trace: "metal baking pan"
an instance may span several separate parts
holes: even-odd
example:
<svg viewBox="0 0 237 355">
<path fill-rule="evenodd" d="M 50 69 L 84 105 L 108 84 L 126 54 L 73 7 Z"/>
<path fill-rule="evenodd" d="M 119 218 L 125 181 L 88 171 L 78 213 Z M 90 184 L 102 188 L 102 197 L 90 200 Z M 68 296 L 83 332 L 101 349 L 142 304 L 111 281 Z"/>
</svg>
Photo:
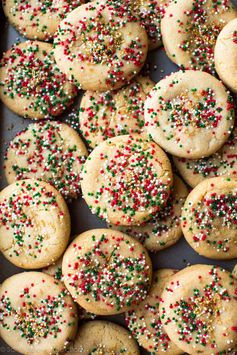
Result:
<svg viewBox="0 0 237 355">
<path fill-rule="evenodd" d="M 151 255 L 154 270 L 161 268 L 170 268 L 181 269 L 191 264 L 217 264 L 229 270 L 232 270 L 237 260 L 227 261 L 212 260 L 199 256 L 187 243 L 183 237 L 179 242 L 173 246 L 167 249 Z M 8 143 L 15 135 L 19 131 L 28 126 L 32 121 L 28 119 L 24 119 L 11 112 L 0 102 L 0 189 L 3 189 L 7 184 L 3 173 L 4 157 L 5 150 Z M 72 236 L 77 235 L 87 230 L 95 228 L 105 227 L 107 225 L 91 213 L 84 200 L 80 197 L 69 204 L 69 209 L 71 214 L 72 226 Z M 165 76 L 170 73 L 178 70 L 178 67 L 169 60 L 165 53 L 164 49 L 161 48 L 150 53 L 149 52 L 146 68 L 149 72 L 152 79 L 157 82 Z M 0 55 L 17 41 L 26 41 L 6 20 L 0 8 L 0 32 L 1 36 L 0 43 Z M 24 269 L 17 268 L 0 255 L 0 283 L 8 277 L 16 273 L 22 272 Z M 72 118 L 70 118 L 70 112 L 75 108 L 79 107 L 80 99 L 80 94 L 77 101 L 60 119 L 69 123 Z M 0 353 L 7 353 L 18 354 L 0 339 Z M 124 325 L 124 318 L 122 314 L 118 316 L 104 317 L 97 317 L 114 321 L 117 323 Z M 141 354 L 150 354 L 141 348 Z M 237 7 L 237 0 L 232 1 Z"/>
</svg>

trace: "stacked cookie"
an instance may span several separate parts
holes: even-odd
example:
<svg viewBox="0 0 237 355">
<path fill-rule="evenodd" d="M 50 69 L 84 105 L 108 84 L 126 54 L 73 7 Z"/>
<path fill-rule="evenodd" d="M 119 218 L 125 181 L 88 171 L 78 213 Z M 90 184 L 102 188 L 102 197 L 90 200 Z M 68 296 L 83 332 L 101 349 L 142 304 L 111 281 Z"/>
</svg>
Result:
<svg viewBox="0 0 237 355">
<path fill-rule="evenodd" d="M 3 0 L 6 17 L 28 41 L 14 44 L 3 56 L 0 68 L 0 98 L 7 107 L 20 116 L 33 121 L 10 142 L 6 151 L 4 169 L 8 185 L 0 193 L 0 251 L 15 266 L 32 271 L 22 272 L 6 279 L 0 287 L 0 335 L 12 348 L 23 354 L 55 354 L 68 351 L 74 354 L 139 354 L 138 344 L 152 354 L 237 354 L 237 275 L 214 265 L 192 265 L 181 270 L 169 269 L 153 270 L 151 254 L 176 244 L 183 235 L 190 246 L 199 254 L 212 259 L 233 259 L 237 257 L 237 165 L 235 115 L 232 95 L 224 85 L 236 93 L 237 11 L 229 0 L 145 1 L 104 0 L 91 2 L 71 1 L 44 2 L 37 0 Z M 68 206 L 72 199 L 84 199 L 90 211 L 107 224 L 107 228 L 90 229 L 71 238 L 71 220 Z M 168 57 L 181 67 L 155 84 L 142 70 L 149 50 L 160 47 L 162 39 Z M 61 121 L 61 116 L 73 103 L 80 89 L 84 91 L 76 117 L 80 127 L 79 132 Z M 124 314 L 127 329 L 105 319 L 93 319 Z"/>
</svg>

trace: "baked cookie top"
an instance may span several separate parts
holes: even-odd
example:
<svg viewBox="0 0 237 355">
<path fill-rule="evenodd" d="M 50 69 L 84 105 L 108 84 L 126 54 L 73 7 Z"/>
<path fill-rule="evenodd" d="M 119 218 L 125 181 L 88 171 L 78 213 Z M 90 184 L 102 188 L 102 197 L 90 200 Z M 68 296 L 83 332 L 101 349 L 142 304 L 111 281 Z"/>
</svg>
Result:
<svg viewBox="0 0 237 355">
<path fill-rule="evenodd" d="M 181 225 L 185 237 L 189 244 L 200 254 L 210 258 L 219 259 L 231 259 L 237 257 L 237 178 L 227 177 L 217 177 L 209 179 L 203 181 L 192 190 L 187 199 L 183 208 Z"/>
<path fill-rule="evenodd" d="M 70 232 L 70 216 L 67 206 L 59 192 L 49 184 L 42 181 L 27 179 L 11 184 L 0 192 L 0 248 L 5 257 L 14 264 L 19 267 L 30 269 L 37 269 L 51 264 L 61 256 L 65 249 L 69 240 Z"/>
<path fill-rule="evenodd" d="M 145 124 L 144 117 L 144 102 L 151 89 L 155 86 L 154 82 L 147 77 L 138 76 L 129 84 L 120 89 L 112 91 L 107 91 L 103 93 L 88 91 L 85 92 L 82 98 L 79 113 L 80 130 L 89 145 L 93 147 L 97 146 L 99 143 L 107 139 L 115 136 L 133 133 L 141 133 Z"/>
<path fill-rule="evenodd" d="M 170 75 L 158 82 L 145 101 L 145 126 L 148 133 L 156 143 L 168 152 L 175 156 L 186 158 L 194 159 L 208 156 L 220 149 L 230 134 L 234 124 L 234 107 L 232 98 L 221 82 L 214 77 L 207 73 L 199 71 L 188 70 L 174 73 Z"/>
<path fill-rule="evenodd" d="M 5 15 L 11 24 L 24 36 L 31 39 L 38 39 L 44 41 L 50 40 L 55 32 L 60 22 L 68 12 L 70 12 L 84 2 L 83 0 L 52 0 L 48 1 L 36 0 L 4 0 L 2 2 Z"/>
<path fill-rule="evenodd" d="M 194 265 L 180 271 L 170 278 L 161 296 L 160 309 L 161 320 L 166 332 L 173 342 L 185 352 L 193 355 L 199 353 L 205 355 L 214 354 L 233 354 L 232 349 L 237 347 L 237 280 L 233 277 L 231 273 L 217 266 L 205 265 Z"/>
<path fill-rule="evenodd" d="M 66 251 L 63 258 L 62 268 L 64 277 L 64 283 L 74 299 L 77 303 L 88 311 L 100 315 L 106 315 L 122 313 L 130 309 L 135 305 L 142 301 L 146 296 L 150 286 L 152 274 L 152 267 L 150 258 L 145 248 L 136 240 L 129 236 L 118 231 L 114 231 L 109 229 L 94 229 L 83 233 L 74 239 Z"/>
<path fill-rule="evenodd" d="M 214 53 L 214 49 L 218 35 L 224 26 L 231 20 L 237 17 L 237 11 L 233 4 L 228 0 L 222 0 L 218 1 L 214 0 L 179 0 L 170 2 L 161 21 L 161 29 L 164 46 L 167 54 L 170 59 L 178 65 L 186 69 L 193 69 L 206 71 L 215 75 Z"/>
<path fill-rule="evenodd" d="M 60 23 L 54 39 L 55 55 L 56 62 L 60 69 L 82 89 L 96 91 L 103 91 L 120 88 L 135 76 L 141 69 L 146 59 L 148 47 L 148 41 L 146 32 L 139 22 L 132 18 L 125 12 L 120 12 L 116 5 L 116 2 L 107 3 L 105 0 L 101 2 L 94 2 L 83 5 L 74 10 Z"/>
<path fill-rule="evenodd" d="M 0 332 L 1 338 L 16 351 L 26 355 L 35 354 L 57 354 L 66 348 L 70 342 L 76 335 L 78 319 L 77 314 L 77 308 L 65 287 L 60 281 L 56 281 L 53 277 L 40 272 L 24 272 L 12 276 L 4 281 L 0 290 L 0 311 L 1 315 Z"/>
<path fill-rule="evenodd" d="M 210 178 L 220 176 L 237 176 L 237 128 L 234 128 L 231 134 L 220 150 L 208 157 L 200 159 L 195 160 L 182 158 L 173 157 L 173 160 L 179 172 L 183 178 L 190 186 L 194 187 L 204 180 Z"/>
<path fill-rule="evenodd" d="M 63 123 L 48 121 L 38 123 L 30 124 L 26 129 L 18 133 L 14 139 L 9 144 L 5 156 L 5 174 L 9 184 L 15 181 L 30 178 L 40 179 L 50 183 L 67 199 L 79 197 L 80 189 L 80 174 L 82 165 L 85 161 L 87 156 L 87 151 L 83 142 L 75 130 Z"/>
<path fill-rule="evenodd" d="M 57 116 L 63 112 L 66 108 L 72 104 L 74 96 L 78 93 L 76 87 L 67 80 L 65 74 L 61 73 L 56 65 L 53 53 L 53 48 L 51 44 L 35 41 L 26 41 L 12 46 L 3 56 L 0 65 L 0 98 L 7 107 L 17 114 L 24 117 L 35 119 L 45 119 Z"/>
<path fill-rule="evenodd" d="M 131 338 L 128 331 L 122 327 L 114 323 L 107 321 L 101 321 L 97 320 L 99 321 L 88 322 L 84 324 L 79 327 L 78 335 L 69 348 L 69 353 L 72 355 L 76 355 L 80 353 L 85 354 L 93 354 L 97 355 L 101 354 L 110 355 L 124 354 L 129 355 L 139 355 L 140 353 L 137 343 Z"/>
<path fill-rule="evenodd" d="M 164 353 L 168 355 L 176 355 L 183 354 L 183 351 L 176 346 L 170 339 L 164 330 L 162 323 L 160 319 L 159 310 L 160 298 L 164 288 L 170 277 L 176 272 L 171 269 L 160 269 L 153 274 L 153 281 L 148 295 L 145 300 L 140 303 L 140 304 L 130 311 L 126 313 L 126 323 L 133 336 L 138 342 L 140 346 L 141 346 L 154 355 L 163 355 Z"/>
<path fill-rule="evenodd" d="M 171 166 L 166 154 L 162 151 L 160 147 L 151 141 L 134 134 L 121 136 L 106 140 L 94 149 L 83 166 L 81 185 L 83 196 L 92 212 L 111 223 L 119 225 L 136 225 L 150 219 L 160 210 L 164 207 L 168 199 L 173 181 L 172 176 Z"/>
<path fill-rule="evenodd" d="M 181 222 L 181 214 L 184 203 L 188 194 L 188 189 L 182 181 L 178 176 L 174 175 L 174 183 L 171 194 L 166 205 L 158 214 L 154 216 L 152 220 L 143 224 L 139 226 L 133 226 L 109 225 L 112 229 L 116 229 L 121 231 L 127 234 L 132 236 L 140 241 L 149 251 L 156 252 L 164 249 L 174 244 L 179 240 L 182 235 Z"/>
</svg>

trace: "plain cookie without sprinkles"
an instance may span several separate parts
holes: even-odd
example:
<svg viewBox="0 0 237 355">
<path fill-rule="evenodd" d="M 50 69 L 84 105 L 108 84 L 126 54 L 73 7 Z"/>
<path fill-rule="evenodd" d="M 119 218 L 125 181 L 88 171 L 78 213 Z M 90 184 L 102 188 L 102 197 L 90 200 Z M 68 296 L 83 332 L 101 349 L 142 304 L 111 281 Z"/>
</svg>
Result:
<svg viewBox="0 0 237 355">
<path fill-rule="evenodd" d="M 95 2 L 83 5 L 72 11 L 60 24 L 54 39 L 54 50 L 56 62 L 61 71 L 66 74 L 68 78 L 73 80 L 78 87 L 84 90 L 101 91 L 105 91 L 120 88 L 132 79 L 141 69 L 146 59 L 148 48 L 148 41 L 146 31 L 135 18 L 130 18 L 128 14 L 117 10 L 116 3 L 112 2 L 108 4 L 105 2 Z"/>
<path fill-rule="evenodd" d="M 3 56 L 0 65 L 0 97 L 4 104 L 11 110 L 20 116 L 33 119 L 43 119 L 52 118 L 61 114 L 68 107 L 72 104 L 77 93 L 77 88 L 67 80 L 65 74 L 61 73 L 56 65 L 53 53 L 53 48 L 51 44 L 35 41 L 26 41 L 12 46 Z"/>
<path fill-rule="evenodd" d="M 88 311 L 100 315 L 110 315 L 123 313 L 145 299 L 151 283 L 152 273 L 152 266 L 150 258 L 147 251 L 138 241 L 127 235 L 118 231 L 113 231 L 109 229 L 94 229 L 83 233 L 74 239 L 66 251 L 63 258 L 62 268 L 64 277 L 64 283 L 75 301 L 82 307 Z"/>
<path fill-rule="evenodd" d="M 48 121 L 39 123 L 31 124 L 24 130 L 18 133 L 14 139 L 9 144 L 5 156 L 5 166 L 4 164 L 5 173 L 8 183 L 10 184 L 17 180 L 21 180 L 29 178 L 33 178 L 42 180 L 48 182 L 54 186 L 66 199 L 77 198 L 80 193 L 80 174 L 82 165 L 85 161 L 87 156 L 87 151 L 83 142 L 75 130 L 63 123 Z"/>
<path fill-rule="evenodd" d="M 189 70 L 174 73 L 157 83 L 153 90 L 149 94 L 145 102 L 145 128 L 152 139 L 166 151 L 175 156 L 193 159 L 200 158 L 211 155 L 221 148 L 230 135 L 234 125 L 234 116 L 235 118 L 233 99 L 222 83 L 214 77 L 207 73 Z"/>
</svg>

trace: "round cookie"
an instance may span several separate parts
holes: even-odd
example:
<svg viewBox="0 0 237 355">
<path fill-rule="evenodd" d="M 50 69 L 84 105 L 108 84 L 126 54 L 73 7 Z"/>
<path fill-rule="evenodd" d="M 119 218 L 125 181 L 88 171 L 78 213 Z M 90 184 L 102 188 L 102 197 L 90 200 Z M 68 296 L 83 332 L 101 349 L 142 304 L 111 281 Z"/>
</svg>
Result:
<svg viewBox="0 0 237 355">
<path fill-rule="evenodd" d="M 118 90 L 109 91 L 102 93 L 86 91 L 82 97 L 79 116 L 80 130 L 89 145 L 93 147 L 93 148 L 103 141 L 114 136 L 123 135 L 133 133 L 141 133 L 144 126 L 144 102 L 147 95 L 154 86 L 154 82 L 147 77 L 139 76 L 130 84 Z"/>
<path fill-rule="evenodd" d="M 54 40 L 55 54 L 55 58 L 59 68 L 82 89 L 96 91 L 103 91 L 120 88 L 135 76 L 141 69 L 146 59 L 148 47 L 148 41 L 145 29 L 125 12 L 120 12 L 114 2 L 95 2 L 83 5 L 74 10 L 60 23 Z"/>
<path fill-rule="evenodd" d="M 66 13 L 71 12 L 75 8 L 85 2 L 82 0 L 54 0 L 50 1 L 34 0 L 3 0 L 2 3 L 5 15 L 10 23 L 24 36 L 31 39 L 38 39 L 44 41 L 51 39 L 56 31 L 57 27 L 62 19 L 64 18 Z"/>
<path fill-rule="evenodd" d="M 237 17 L 237 11 L 231 1 L 227 0 L 222 0 L 218 1 L 214 0 L 179 0 L 170 2 L 161 21 L 161 30 L 164 47 L 169 58 L 178 65 L 186 69 L 193 69 L 206 71 L 215 74 L 214 53 L 214 49 L 217 38 L 222 29 L 228 22 Z"/>
<path fill-rule="evenodd" d="M 184 236 L 192 248 L 201 255 L 211 258 L 218 259 L 231 259 L 237 257 L 237 178 L 225 177 L 217 177 L 210 179 L 204 180 L 192 190 L 187 199 L 183 208 L 181 224 Z"/>
<path fill-rule="evenodd" d="M 172 157 L 176 167 L 183 178 L 191 187 L 195 187 L 197 185 L 202 181 L 209 178 L 220 176 L 237 176 L 237 127 L 232 132 L 228 139 L 224 144 L 222 148 L 212 155 L 208 157 L 196 160 L 182 158 Z"/>
<path fill-rule="evenodd" d="M 182 235 L 182 231 L 180 223 L 181 213 L 185 200 L 188 194 L 188 189 L 182 181 L 178 176 L 174 176 L 174 184 L 173 189 L 166 206 L 150 221 L 140 226 L 133 226 L 129 227 L 121 226 L 109 225 L 112 229 L 116 229 L 121 231 L 133 237 L 138 239 L 149 251 L 156 252 L 164 249 L 174 244 L 179 240 Z"/>
<path fill-rule="evenodd" d="M 233 91 L 237 94 L 237 33 L 237 17 L 231 21 L 223 28 L 218 37 L 215 48 L 215 64 L 216 70 L 218 74 L 224 83 Z"/>
<path fill-rule="evenodd" d="M 148 133 L 155 142 L 172 155 L 185 158 L 195 159 L 211 155 L 220 149 L 230 134 L 234 123 L 234 107 L 231 97 L 221 82 L 209 74 L 204 72 L 188 70 L 184 72 L 180 71 L 172 74 L 159 82 L 150 93 L 145 102 L 145 126 Z"/>
<path fill-rule="evenodd" d="M 89 312 L 99 315 L 109 315 L 122 313 L 129 310 L 145 298 L 150 287 L 152 274 L 152 266 L 150 258 L 145 248 L 135 239 L 121 232 L 108 229 L 94 229 L 83 233 L 74 239 L 66 251 L 63 258 L 62 268 L 64 277 L 64 283 L 74 299 L 78 304 Z"/>
<path fill-rule="evenodd" d="M 219 267 L 208 265 L 193 265 L 182 270 L 170 278 L 161 296 L 160 309 L 161 320 L 165 330 L 172 341 L 184 352 L 192 355 L 200 353 L 204 355 L 228 353 L 232 355 L 231 349 L 235 348 L 237 344 L 237 280 L 233 277 L 231 273 Z"/>
<path fill-rule="evenodd" d="M 17 134 L 15 138 L 10 142 L 5 155 L 5 174 L 9 184 L 15 181 L 30 178 L 40 179 L 50 183 L 66 198 L 77 198 L 80 192 L 80 174 L 82 165 L 85 161 L 87 156 L 87 151 L 83 142 L 75 130 L 64 123 L 48 121 L 31 124 L 24 130 Z"/>
<path fill-rule="evenodd" d="M 42 269 L 42 273 L 43 272 L 54 277 L 54 279 L 58 280 L 63 282 L 62 265 L 62 261 L 63 259 L 61 256 L 61 258 L 57 260 L 57 262 L 49 266 Z M 96 315 L 86 311 L 86 310 L 81 307 L 77 307 L 78 309 L 78 316 L 79 320 L 88 320 L 93 319 L 97 316 Z"/>
<path fill-rule="evenodd" d="M 69 240 L 70 232 L 70 215 L 66 204 L 59 192 L 53 188 L 50 184 L 36 180 L 27 179 L 11 184 L 0 192 L 0 250 L 8 260 L 17 266 L 27 269 L 35 269 L 44 267 L 51 264 L 59 258 L 66 248 Z"/>
<path fill-rule="evenodd" d="M 54 117 L 60 115 L 67 107 L 71 105 L 77 92 L 76 87 L 69 82 L 64 74 L 62 74 L 56 65 L 53 53 L 53 48 L 51 44 L 37 41 L 26 41 L 12 46 L 3 56 L 0 65 L 0 97 L 4 104 L 12 111 L 21 116 L 34 119 L 45 119 Z"/>
<path fill-rule="evenodd" d="M 122 327 L 114 323 L 107 321 L 92 321 L 83 324 L 79 328 L 78 335 L 69 348 L 69 353 L 72 355 L 80 354 L 84 355 L 91 354 L 100 355 L 98 354 L 113 355 L 121 354 L 132 355 L 140 355 L 139 349 L 137 344 L 130 336 L 128 331 Z"/>
<path fill-rule="evenodd" d="M 134 134 L 121 136 L 106 140 L 94 149 L 83 166 L 81 186 L 83 195 L 90 209 L 101 218 L 105 219 L 112 224 L 120 225 L 137 225 L 152 218 L 157 212 L 163 208 L 169 197 L 172 184 L 172 173 L 170 163 L 165 153 L 153 142 Z"/>
<path fill-rule="evenodd" d="M 35 354 L 57 354 L 68 346 L 69 342 L 75 337 L 77 330 L 77 325 L 78 321 L 76 305 L 62 283 L 58 281 L 56 282 L 53 277 L 40 272 L 26 272 L 14 275 L 4 281 L 0 290 L 0 310 L 1 316 L 0 331 L 0 335 L 3 340 L 17 352 L 28 355 Z"/>
<path fill-rule="evenodd" d="M 148 295 L 145 300 L 134 309 L 126 313 L 126 323 L 133 336 L 138 342 L 140 346 L 144 348 L 152 354 L 161 355 L 165 354 L 170 355 L 174 355 L 183 354 L 183 351 L 178 348 L 169 338 L 165 332 L 159 316 L 159 299 L 164 288 L 169 279 L 176 271 L 169 269 L 161 269 L 153 274 L 153 281 Z"/>
</svg>

